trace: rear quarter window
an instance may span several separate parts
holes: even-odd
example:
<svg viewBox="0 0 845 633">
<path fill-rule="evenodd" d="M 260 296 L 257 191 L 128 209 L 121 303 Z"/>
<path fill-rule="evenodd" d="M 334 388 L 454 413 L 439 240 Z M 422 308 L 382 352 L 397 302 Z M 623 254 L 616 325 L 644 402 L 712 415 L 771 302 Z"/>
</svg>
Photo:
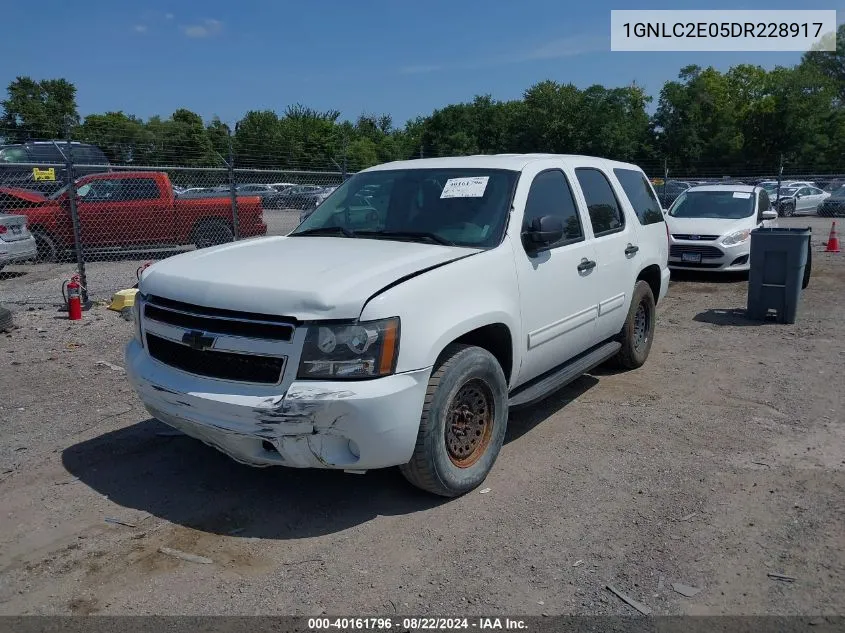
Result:
<svg viewBox="0 0 845 633">
<path fill-rule="evenodd" d="M 646 178 L 641 172 L 632 169 L 616 168 L 614 173 L 622 186 L 624 192 L 636 213 L 641 225 L 648 225 L 664 221 L 662 208 Z"/>
</svg>

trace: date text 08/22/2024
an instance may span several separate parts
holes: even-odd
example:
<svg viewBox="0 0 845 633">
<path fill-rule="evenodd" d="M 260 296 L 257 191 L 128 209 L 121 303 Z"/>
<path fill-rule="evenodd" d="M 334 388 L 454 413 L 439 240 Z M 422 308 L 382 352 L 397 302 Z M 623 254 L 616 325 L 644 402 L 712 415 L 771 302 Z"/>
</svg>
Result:
<svg viewBox="0 0 845 633">
<path fill-rule="evenodd" d="M 484 617 L 462 618 L 428 617 L 374 618 L 350 617 L 352 618 L 308 618 L 308 629 L 315 631 L 397 630 L 402 631 L 448 630 L 525 630 L 527 626 L 524 620 L 516 618 Z"/>
</svg>

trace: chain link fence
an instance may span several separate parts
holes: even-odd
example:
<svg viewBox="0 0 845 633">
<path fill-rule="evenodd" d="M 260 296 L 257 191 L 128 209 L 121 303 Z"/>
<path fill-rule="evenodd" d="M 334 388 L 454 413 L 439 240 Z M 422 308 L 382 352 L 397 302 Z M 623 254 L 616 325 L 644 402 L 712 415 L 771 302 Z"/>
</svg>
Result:
<svg viewBox="0 0 845 633">
<path fill-rule="evenodd" d="M 105 146 L 59 139 L 0 145 L 0 302 L 19 304 L 61 304 L 61 283 L 77 273 L 84 288 L 84 299 L 109 300 L 115 291 L 133 286 L 143 264 L 190 250 L 267 235 L 286 235 L 300 223 L 302 215 L 313 209 L 348 177 L 345 158 L 297 163 L 278 154 L 279 169 L 272 169 L 257 147 L 242 146 L 236 155 L 230 142 L 199 152 L 188 139 L 148 146 L 136 142 Z M 784 204 L 776 197 L 782 183 L 808 181 L 829 193 L 845 184 L 842 166 L 834 166 L 822 173 L 806 173 L 797 165 L 750 166 L 742 173 L 726 174 L 721 165 L 698 165 L 692 174 L 670 173 L 666 161 L 650 161 L 640 164 L 651 179 L 665 209 L 689 186 L 709 182 L 775 183 L 772 198 L 779 210 Z M 306 168 L 316 163 L 334 166 L 335 170 Z M 382 161 L 416 156 L 384 157 Z M 137 164 L 140 157 L 150 162 Z"/>
<path fill-rule="evenodd" d="M 63 275 L 65 279 L 77 274 L 83 287 L 83 304 L 93 300 L 107 300 L 116 290 L 132 287 L 143 264 L 186 251 L 262 236 L 287 234 L 348 176 L 341 172 L 304 170 L 240 169 L 230 163 L 220 167 L 151 166 L 77 162 L 76 155 L 86 158 L 87 147 L 77 143 L 53 142 L 67 160 L 63 162 L 30 162 L 0 163 L 0 249 L 0 281 L 29 276 L 34 280 L 42 273 Z M 23 303 L 55 302 L 60 296 L 55 278 L 53 285 L 28 284 L 22 293 L 0 287 L 0 301 Z M 26 242 L 34 246 L 34 252 L 27 251 Z"/>
</svg>

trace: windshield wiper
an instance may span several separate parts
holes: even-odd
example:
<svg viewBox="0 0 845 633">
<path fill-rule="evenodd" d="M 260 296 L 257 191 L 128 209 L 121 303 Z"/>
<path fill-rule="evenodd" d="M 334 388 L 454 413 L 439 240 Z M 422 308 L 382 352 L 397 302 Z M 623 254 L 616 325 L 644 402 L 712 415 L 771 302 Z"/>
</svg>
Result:
<svg viewBox="0 0 845 633">
<path fill-rule="evenodd" d="M 329 226 L 327 227 L 322 227 L 307 229 L 303 231 L 291 233 L 290 236 L 300 236 L 311 235 L 315 236 L 322 235 L 330 235 L 339 233 L 346 237 L 351 238 L 356 237 L 356 233 L 353 231 L 344 227 L 334 226 Z"/>
<path fill-rule="evenodd" d="M 356 234 L 363 237 L 379 237 L 403 239 L 413 240 L 417 239 L 446 246 L 455 246 L 455 243 L 433 233 L 428 232 L 406 231 L 361 231 Z"/>
</svg>

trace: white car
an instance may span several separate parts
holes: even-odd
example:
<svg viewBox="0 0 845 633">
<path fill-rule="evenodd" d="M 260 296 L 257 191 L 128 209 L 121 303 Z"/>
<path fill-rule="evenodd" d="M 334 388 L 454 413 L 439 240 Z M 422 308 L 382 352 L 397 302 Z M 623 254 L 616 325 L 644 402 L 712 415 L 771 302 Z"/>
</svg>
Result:
<svg viewBox="0 0 845 633">
<path fill-rule="evenodd" d="M 772 208 L 768 193 L 761 187 L 742 185 L 714 185 L 694 187 L 681 194 L 666 213 L 666 221 L 670 236 L 669 267 L 676 269 L 725 271 L 748 271 L 750 266 L 750 233 L 754 228 L 771 226 L 778 216 Z"/>
<path fill-rule="evenodd" d="M 8 215 L 0 214 L 0 271 L 8 264 L 34 259 L 37 255 L 37 247 L 35 239 L 28 229 L 26 217 L 21 215 Z"/>
<path fill-rule="evenodd" d="M 438 495 L 458 496 L 480 485 L 494 464 L 505 436 L 509 407 L 533 403 L 607 360 L 629 369 L 641 366 L 649 356 L 656 320 L 656 305 L 666 294 L 669 282 L 667 230 L 657 197 L 642 170 L 635 165 L 591 157 L 533 154 L 424 159 L 383 164 L 359 172 L 342 184 L 291 234 L 232 243 L 161 260 L 143 271 L 135 304 L 135 334 L 125 350 L 128 378 L 152 416 L 248 465 L 338 469 L 354 472 L 397 466 L 412 484 Z M 348 208 L 364 197 L 374 206 L 361 214 Z"/>
</svg>

